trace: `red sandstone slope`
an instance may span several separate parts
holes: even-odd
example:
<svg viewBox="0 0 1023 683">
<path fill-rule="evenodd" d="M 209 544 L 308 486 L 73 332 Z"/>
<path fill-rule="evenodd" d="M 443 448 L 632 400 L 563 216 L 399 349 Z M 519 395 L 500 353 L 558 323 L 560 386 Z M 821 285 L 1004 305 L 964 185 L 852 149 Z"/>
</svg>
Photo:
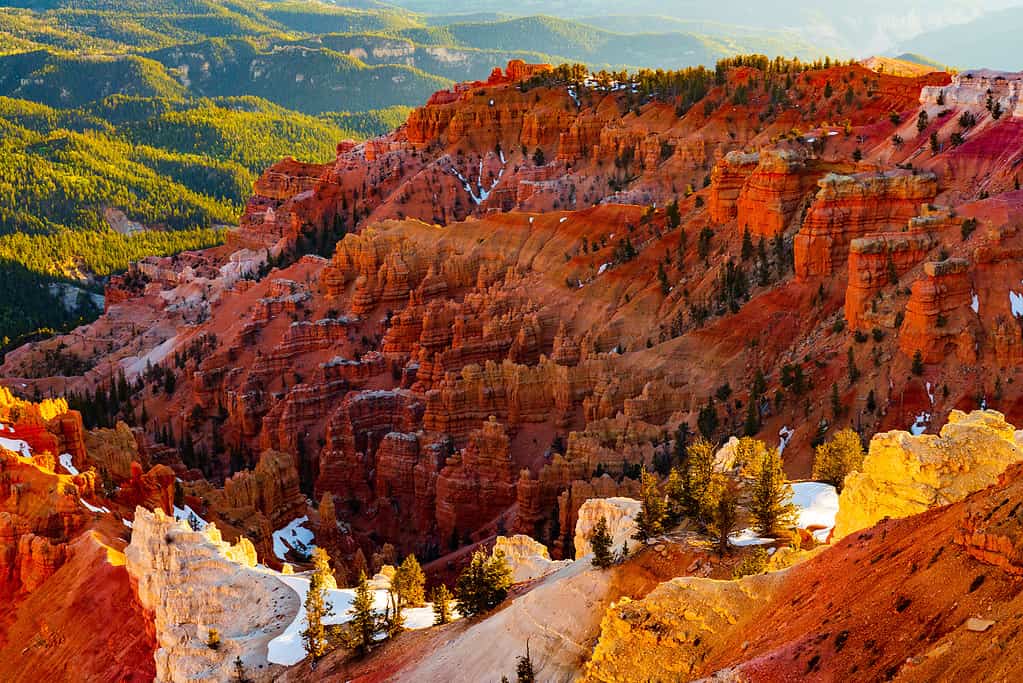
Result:
<svg viewBox="0 0 1023 683">
<path fill-rule="evenodd" d="M 845 65 L 801 74 L 735 68 L 696 105 L 683 111 L 675 100 L 561 85 L 522 88 L 509 75 L 436 95 L 393 134 L 363 144 L 341 143 L 335 163 L 317 166 L 286 160 L 265 173 L 228 248 L 146 261 L 112 284 L 109 311 L 91 327 L 11 353 L 1 371 L 29 388 L 89 390 L 121 367 L 144 385 L 133 390 L 134 420 L 144 404 L 150 420 L 138 441 L 148 464 L 165 463 L 183 479 L 187 502 L 233 535 L 247 534 L 270 563 L 269 533 L 304 511 L 299 489 L 333 505 L 334 513 L 311 522 L 342 565 L 391 543 L 431 558 L 502 529 L 530 532 L 560 551 L 585 496 L 631 494 L 636 482 L 622 474 L 671 453 L 670 433 L 713 408 L 719 422 L 714 438 L 749 429 L 773 444 L 784 426 L 795 430 L 784 456 L 791 475 L 809 474 L 813 440 L 851 422 L 866 435 L 985 401 L 1014 415 L 1022 383 L 1012 381 L 1022 339 L 1009 296 L 1023 276 L 1016 225 L 1022 197 L 1011 191 L 981 199 L 981 188 L 1002 189 L 1014 156 L 985 139 L 1011 139 L 1017 120 L 983 114 L 963 145 L 930 153 L 928 129 L 915 134 L 922 93 L 953 86 L 945 74 L 903 79 Z M 47 358 L 71 352 L 93 367 L 83 377 L 49 378 Z M 327 258 L 294 255 L 317 247 L 342 227 L 350 231 Z M 267 274 L 259 248 L 269 248 L 285 265 Z M 918 350 L 926 366 L 921 377 L 911 375 L 911 358 Z M 937 128 L 970 104 L 931 116 Z M 145 334 L 126 337 L 123 321 L 134 321 Z M 751 398 L 758 370 L 765 376 L 763 394 Z M 231 472 L 248 481 L 217 490 Z M 678 220 L 664 205 L 678 197 Z"/>
<path fill-rule="evenodd" d="M 5 605 L 0 617 L 0 679 L 7 681 L 145 681 L 153 678 L 155 641 L 151 620 L 137 604 L 120 552 L 125 546 L 125 528 L 113 515 L 93 513 L 83 499 L 95 508 L 113 504 L 96 492 L 97 476 L 93 461 L 85 447 L 80 415 L 68 411 L 62 401 L 34 404 L 18 401 L 0 391 L 0 429 L 6 444 L 24 442 L 31 451 L 31 457 L 0 447 L 0 593 Z M 57 458 L 66 452 L 70 466 L 83 472 L 72 476 Z"/>
<path fill-rule="evenodd" d="M 854 681 L 1017 680 L 1020 675 L 1020 620 L 1019 562 L 1020 526 L 1017 514 L 1023 500 L 1023 468 L 1017 465 L 1006 471 L 999 483 L 960 502 L 905 519 L 884 522 L 853 535 L 811 559 L 782 573 L 756 577 L 743 586 L 723 585 L 721 595 L 704 607 L 715 614 L 683 613 L 703 590 L 712 598 L 714 586 L 663 584 L 639 603 L 619 605 L 605 621 L 596 663 L 587 680 L 610 680 L 611 662 L 635 665 L 635 674 L 656 680 L 682 663 L 692 663 L 692 679 L 718 672 L 728 680 L 779 681 Z M 646 637 L 649 630 L 661 634 L 661 638 Z"/>
</svg>

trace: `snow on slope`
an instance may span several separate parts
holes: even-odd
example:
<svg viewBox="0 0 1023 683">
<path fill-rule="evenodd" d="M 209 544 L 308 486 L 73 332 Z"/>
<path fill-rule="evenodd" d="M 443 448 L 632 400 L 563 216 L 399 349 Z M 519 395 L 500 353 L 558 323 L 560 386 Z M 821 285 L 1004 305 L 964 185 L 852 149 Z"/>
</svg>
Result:
<svg viewBox="0 0 1023 683">
<path fill-rule="evenodd" d="M 174 518 L 177 520 L 182 520 L 187 522 L 191 526 L 193 526 L 193 518 L 195 521 L 194 526 L 198 528 L 194 530 L 201 531 L 207 527 L 207 522 L 195 512 L 190 506 L 185 505 L 184 508 L 174 507 Z"/>
<path fill-rule="evenodd" d="M 74 467 L 71 454 L 65 453 L 59 456 L 60 465 L 71 475 L 77 475 L 81 473 Z"/>
<path fill-rule="evenodd" d="M 798 526 L 802 529 L 815 528 L 813 535 L 818 542 L 825 542 L 831 530 L 834 526 L 838 508 L 838 493 L 834 486 L 825 483 L 815 482 L 798 482 L 792 484 L 793 493 L 792 502 L 799 508 L 798 517 Z"/>
<path fill-rule="evenodd" d="M 23 458 L 31 458 L 32 453 L 29 445 L 25 441 L 3 437 L 0 437 L 0 447 L 4 448 L 17 454 Z M 0 423 L 0 432 L 7 431 L 13 433 L 14 429 Z"/>
<path fill-rule="evenodd" d="M 825 543 L 834 525 L 838 509 L 838 495 L 834 485 L 818 482 L 796 482 L 791 484 L 793 492 L 791 501 L 797 508 L 797 527 L 801 529 L 813 528 L 812 534 L 817 542 Z M 730 542 L 736 546 L 764 545 L 774 542 L 774 538 L 759 537 L 753 529 L 747 528 L 729 537 Z"/>
<path fill-rule="evenodd" d="M 310 582 L 309 578 L 299 575 L 275 575 L 298 594 L 302 604 L 290 625 L 282 634 L 270 641 L 268 648 L 268 661 L 275 664 L 292 665 L 302 661 L 306 656 L 301 637 L 301 632 L 307 625 L 304 605 Z M 355 598 L 355 588 L 327 590 L 327 600 L 333 609 L 333 614 L 323 620 L 328 625 L 345 623 L 351 620 L 353 615 L 349 613 Z M 434 616 L 431 604 L 427 603 L 425 607 L 404 609 L 406 629 L 417 630 L 427 628 L 433 625 Z M 382 613 L 387 605 L 387 590 L 382 590 L 373 590 L 374 609 Z"/>
<path fill-rule="evenodd" d="M 302 516 L 292 520 L 289 524 L 273 533 L 273 547 L 275 556 L 283 562 L 286 558 L 287 552 L 293 548 L 303 552 L 310 552 L 316 547 L 313 543 L 314 533 L 304 526 L 309 521 L 307 516 Z"/>
</svg>

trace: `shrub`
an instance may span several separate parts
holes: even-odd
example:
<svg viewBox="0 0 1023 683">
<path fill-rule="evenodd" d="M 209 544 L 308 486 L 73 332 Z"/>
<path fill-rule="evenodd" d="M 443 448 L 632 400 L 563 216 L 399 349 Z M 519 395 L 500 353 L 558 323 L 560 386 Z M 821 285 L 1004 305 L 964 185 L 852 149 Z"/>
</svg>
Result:
<svg viewBox="0 0 1023 683">
<path fill-rule="evenodd" d="M 760 574 L 765 572 L 767 568 L 769 557 L 766 550 L 761 547 L 756 547 L 742 558 L 733 570 L 733 578 L 738 579 L 747 576 Z"/>
</svg>

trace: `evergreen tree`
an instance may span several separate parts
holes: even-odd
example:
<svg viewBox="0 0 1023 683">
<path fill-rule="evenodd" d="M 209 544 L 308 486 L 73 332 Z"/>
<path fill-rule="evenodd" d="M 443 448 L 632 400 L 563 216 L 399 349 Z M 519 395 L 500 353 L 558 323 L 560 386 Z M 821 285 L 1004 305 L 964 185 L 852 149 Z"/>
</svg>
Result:
<svg viewBox="0 0 1023 683">
<path fill-rule="evenodd" d="M 674 229 L 679 227 L 681 223 L 681 218 L 677 198 L 671 203 L 669 204 L 666 210 L 667 218 L 667 224 L 669 229 Z"/>
<path fill-rule="evenodd" d="M 712 439 L 716 434 L 719 427 L 719 418 L 713 396 L 708 401 L 707 405 L 700 409 L 697 419 L 697 426 L 702 436 L 706 439 Z"/>
<path fill-rule="evenodd" d="M 844 408 L 838 391 L 838 387 L 837 383 L 832 385 L 831 396 L 831 408 L 833 416 L 836 420 L 844 414 Z"/>
<path fill-rule="evenodd" d="M 602 569 L 609 567 L 613 563 L 613 559 L 611 547 L 612 543 L 612 538 L 609 532 L 606 517 L 602 516 L 601 517 L 590 534 L 589 541 L 593 552 L 592 565 Z"/>
<path fill-rule="evenodd" d="M 687 507 L 687 513 L 702 524 L 707 524 L 714 506 L 714 496 L 713 485 L 715 450 L 713 445 L 708 441 L 701 438 L 694 442 L 690 448 L 689 458 L 687 464 L 687 474 L 682 478 L 686 486 L 685 499 Z"/>
<path fill-rule="evenodd" d="M 859 435 L 851 429 L 847 428 L 837 432 L 832 439 L 816 448 L 813 469 L 813 478 L 832 484 L 840 492 L 847 475 L 861 469 L 865 454 Z"/>
<path fill-rule="evenodd" d="M 247 677 L 242 660 L 237 655 L 233 663 L 234 669 L 234 683 L 251 683 L 251 679 Z"/>
<path fill-rule="evenodd" d="M 403 604 L 412 607 L 422 607 L 425 601 L 425 576 L 415 555 L 409 554 L 398 568 L 392 581 L 392 586 L 397 588 Z"/>
<path fill-rule="evenodd" d="M 687 487 L 681 469 L 677 466 L 672 468 L 665 483 L 664 491 L 666 498 L 666 523 L 672 527 L 677 526 L 687 514 Z"/>
<path fill-rule="evenodd" d="M 748 261 L 753 254 L 754 248 L 748 226 L 744 230 L 742 239 L 741 250 L 741 261 Z"/>
<path fill-rule="evenodd" d="M 496 552 L 489 558 L 484 550 L 479 549 L 474 552 L 469 564 L 458 577 L 455 592 L 459 612 L 468 617 L 480 615 L 494 608 L 505 599 L 511 584 L 511 570 L 501 552 Z"/>
<path fill-rule="evenodd" d="M 524 655 L 518 657 L 516 670 L 517 676 L 517 683 L 535 683 L 535 672 L 529 649 L 529 643 L 527 640 L 526 647 L 526 651 Z"/>
<path fill-rule="evenodd" d="M 301 633 L 304 647 L 308 655 L 315 661 L 320 659 L 327 652 L 329 644 L 323 619 L 333 614 L 333 608 L 327 600 L 327 591 L 332 585 L 336 586 L 329 564 L 329 558 L 326 552 L 320 548 L 315 548 L 312 556 L 314 567 L 304 605 L 306 612 L 307 627 Z"/>
<path fill-rule="evenodd" d="M 451 610 L 451 605 L 452 595 L 446 585 L 442 583 L 437 586 L 431 593 L 431 599 L 434 615 L 434 625 L 441 625 L 449 623 L 452 617 Z"/>
<path fill-rule="evenodd" d="M 716 500 L 708 529 L 715 540 L 720 555 L 726 554 L 730 548 L 729 537 L 736 527 L 738 519 L 738 509 L 739 489 L 735 483 L 723 475 L 717 475 L 713 486 Z"/>
<path fill-rule="evenodd" d="M 658 487 L 655 475 L 645 469 L 641 472 L 642 507 L 635 520 L 637 528 L 633 538 L 643 541 L 659 534 L 663 531 L 663 524 L 665 520 L 666 506 L 664 498 Z"/>
<path fill-rule="evenodd" d="M 914 375 L 919 376 L 923 375 L 924 368 L 922 353 L 919 349 L 913 353 L 911 370 Z"/>
<path fill-rule="evenodd" d="M 747 412 L 743 428 L 744 435 L 751 437 L 756 435 L 760 430 L 760 417 L 759 410 L 757 406 L 759 399 L 752 395 L 747 405 Z"/>
<path fill-rule="evenodd" d="M 346 645 L 357 651 L 360 656 L 365 656 L 373 645 L 375 637 L 380 628 L 380 616 L 373 607 L 373 596 L 368 585 L 365 572 L 360 572 L 355 592 L 355 597 L 350 611 L 354 617 L 347 623 L 344 633 L 344 640 Z"/>
<path fill-rule="evenodd" d="M 771 536 L 794 524 L 795 507 L 791 502 L 792 490 L 785 477 L 779 452 L 774 448 L 768 448 L 762 455 L 755 474 L 749 507 L 750 512 L 754 518 L 758 533 L 764 536 Z"/>
</svg>

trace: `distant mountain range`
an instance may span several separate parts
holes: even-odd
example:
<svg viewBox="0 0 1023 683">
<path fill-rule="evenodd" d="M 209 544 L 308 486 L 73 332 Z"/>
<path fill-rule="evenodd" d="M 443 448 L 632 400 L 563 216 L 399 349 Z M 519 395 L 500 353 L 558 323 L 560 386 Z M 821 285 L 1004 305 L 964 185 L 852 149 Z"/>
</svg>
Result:
<svg viewBox="0 0 1023 683">
<path fill-rule="evenodd" d="M 985 14 L 967 23 L 948 26 L 922 34 L 900 44 L 901 49 L 927 55 L 935 60 L 960 68 L 989 68 L 1014 71 L 1023 70 L 1023 54 L 1020 49 L 1023 32 L 1023 6 Z"/>
</svg>

